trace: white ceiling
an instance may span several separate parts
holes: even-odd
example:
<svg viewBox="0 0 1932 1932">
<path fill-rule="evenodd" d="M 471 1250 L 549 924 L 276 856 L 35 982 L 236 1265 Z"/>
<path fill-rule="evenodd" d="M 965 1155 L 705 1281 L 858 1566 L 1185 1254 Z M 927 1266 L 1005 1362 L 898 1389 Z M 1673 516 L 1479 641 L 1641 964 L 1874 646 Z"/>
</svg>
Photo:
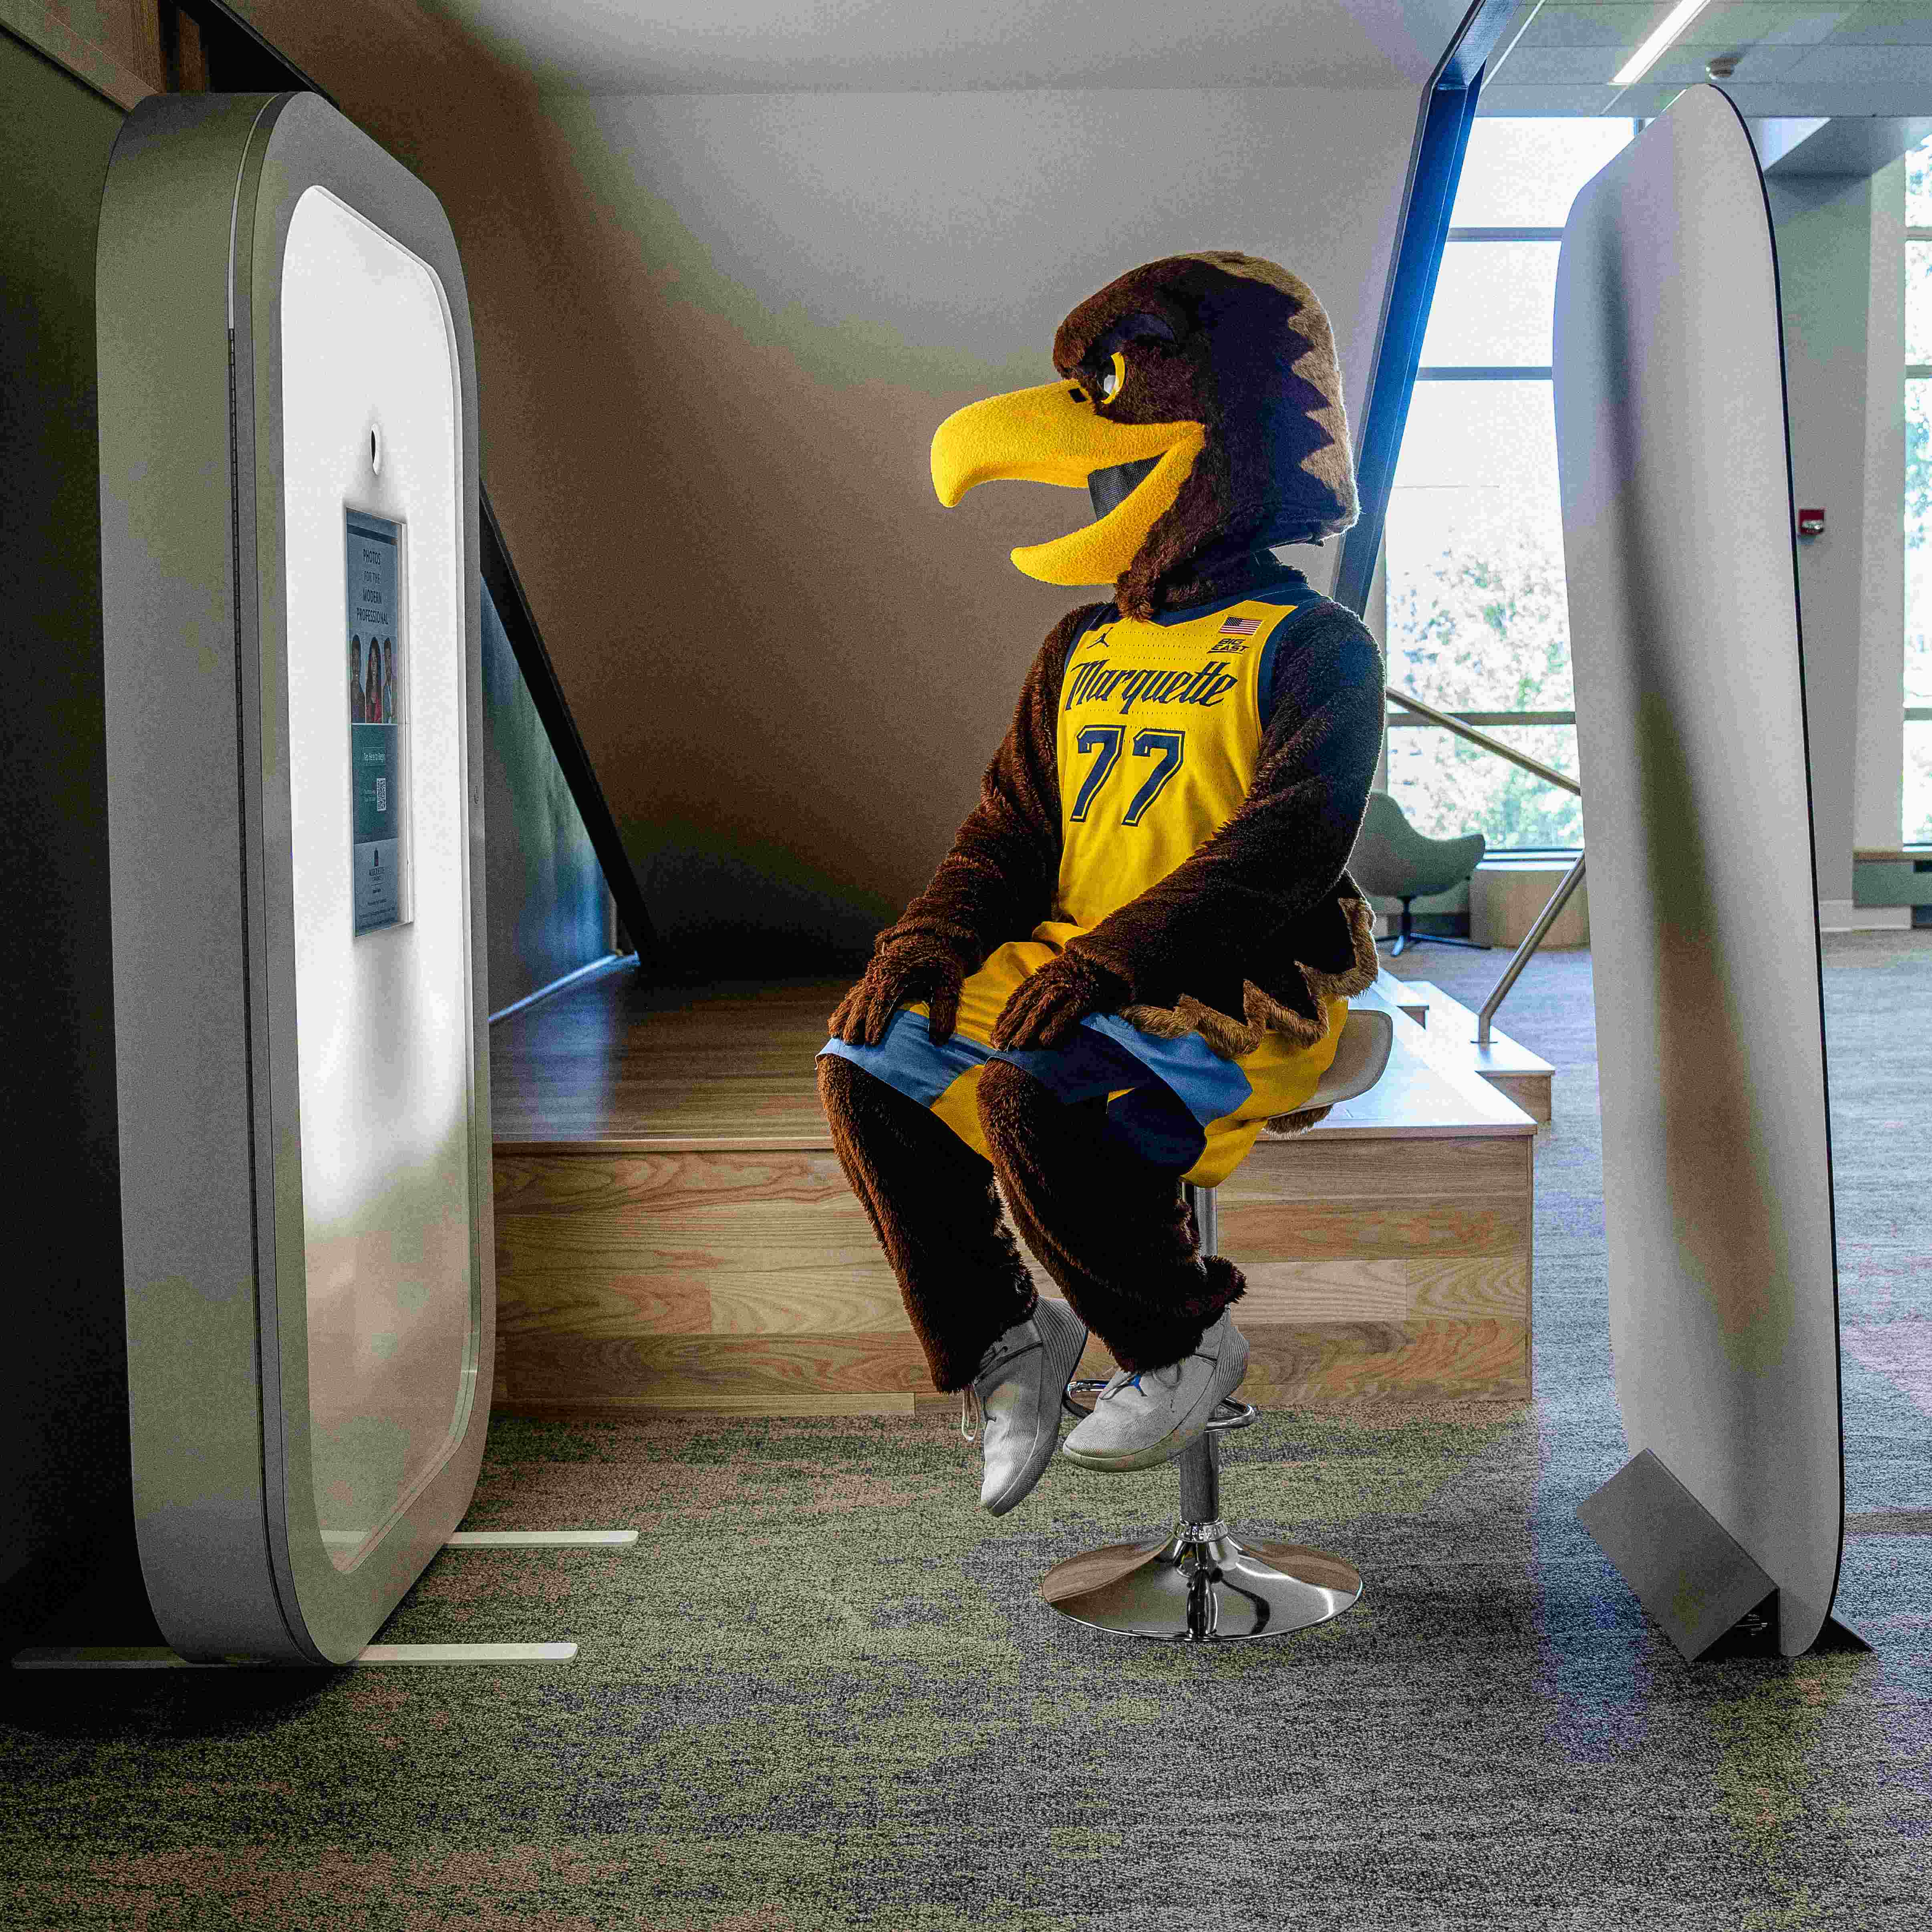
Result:
<svg viewBox="0 0 1932 1932">
<path fill-rule="evenodd" d="M 550 92 L 579 94 L 720 94 L 832 91 L 947 92 L 984 88 L 1418 86 L 1436 63 L 1466 8 L 1467 0 L 422 0 Z M 1715 0 L 1636 86 L 1618 92 L 1609 79 L 1670 10 L 1673 0 L 1520 0 L 1485 77 L 1482 111 L 1493 114 L 1655 116 L 1719 53 L 1739 56 L 1734 76 L 1720 82 L 1748 117 L 1932 113 L 1932 0 Z"/>
<path fill-rule="evenodd" d="M 1932 113 L 1932 0 L 1726 0 L 1707 7 L 1638 83 L 1618 94 L 1609 80 L 1670 10 L 1670 0 L 1522 0 L 1486 76 L 1481 103 L 1485 112 L 1655 115 L 1684 87 L 1706 80 L 1705 63 L 1716 54 L 1738 55 L 1735 74 L 1718 82 L 1747 116 L 1910 116 Z"/>
<path fill-rule="evenodd" d="M 1419 86 L 1436 63 L 1468 6 L 1466 0 L 424 0 L 551 92 L 586 94 L 782 92 L 825 90 L 944 92 L 980 88 Z"/>
</svg>

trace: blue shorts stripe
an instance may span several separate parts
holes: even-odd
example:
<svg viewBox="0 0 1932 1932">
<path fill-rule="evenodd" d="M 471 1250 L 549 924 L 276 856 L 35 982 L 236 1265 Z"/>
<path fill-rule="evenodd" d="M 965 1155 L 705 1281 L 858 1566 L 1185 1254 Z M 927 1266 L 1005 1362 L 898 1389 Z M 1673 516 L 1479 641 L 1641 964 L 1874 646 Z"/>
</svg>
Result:
<svg viewBox="0 0 1932 1932">
<path fill-rule="evenodd" d="M 829 1054 L 848 1059 L 922 1105 L 931 1107 L 959 1076 L 993 1056 L 991 1048 L 956 1031 L 944 1046 L 933 1043 L 925 1016 L 901 1008 L 894 1012 L 884 1039 L 876 1046 L 849 1043 L 836 1036 L 830 1038 L 818 1058 Z"/>
<path fill-rule="evenodd" d="M 1209 1124 L 1236 1112 L 1253 1091 L 1241 1067 L 1215 1055 L 1197 1034 L 1169 1041 L 1144 1033 L 1114 1015 L 1090 1016 L 1083 1020 L 1075 1039 L 1058 1049 L 1000 1050 L 956 1030 L 943 1046 L 932 1042 L 924 1016 L 900 1009 L 878 1046 L 852 1045 L 834 1036 L 820 1052 L 846 1058 L 925 1106 L 932 1107 L 962 1074 L 994 1059 L 1020 1066 L 1069 1104 L 1117 1094 L 1108 1106 L 1107 1138 L 1154 1165 L 1185 1170 L 1201 1158 Z"/>
<path fill-rule="evenodd" d="M 1144 1032 L 1114 1014 L 1088 1016 L 1082 1024 L 1109 1036 L 1157 1080 L 1173 1090 L 1202 1126 L 1238 1112 L 1250 1098 L 1254 1090 L 1245 1071 L 1236 1061 L 1220 1058 L 1197 1032 L 1169 1040 Z"/>
</svg>

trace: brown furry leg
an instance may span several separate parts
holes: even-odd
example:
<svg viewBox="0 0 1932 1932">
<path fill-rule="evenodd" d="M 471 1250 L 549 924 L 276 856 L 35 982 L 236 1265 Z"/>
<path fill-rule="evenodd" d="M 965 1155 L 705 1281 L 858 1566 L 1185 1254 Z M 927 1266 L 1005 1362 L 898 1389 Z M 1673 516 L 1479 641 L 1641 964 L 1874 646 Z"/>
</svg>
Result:
<svg viewBox="0 0 1932 1932">
<path fill-rule="evenodd" d="M 989 1062 L 977 1088 L 981 1120 L 1010 1209 L 1028 1246 L 1123 1369 L 1151 1370 L 1178 1360 L 1194 1347 L 1204 1328 L 1245 1290 L 1241 1272 L 1223 1257 L 1198 1257 L 1196 1231 L 1174 1174 L 1105 1144 L 1102 1109 L 1063 1105 L 1042 1083 L 1009 1061 Z"/>
<path fill-rule="evenodd" d="M 817 1060 L 819 1088 L 838 1158 L 894 1270 L 938 1390 L 965 1388 L 988 1346 L 1007 1328 L 1030 1316 L 1038 1297 L 1017 1244 L 1004 1220 L 990 1165 L 927 1108 L 844 1058 L 830 1054 Z"/>
</svg>

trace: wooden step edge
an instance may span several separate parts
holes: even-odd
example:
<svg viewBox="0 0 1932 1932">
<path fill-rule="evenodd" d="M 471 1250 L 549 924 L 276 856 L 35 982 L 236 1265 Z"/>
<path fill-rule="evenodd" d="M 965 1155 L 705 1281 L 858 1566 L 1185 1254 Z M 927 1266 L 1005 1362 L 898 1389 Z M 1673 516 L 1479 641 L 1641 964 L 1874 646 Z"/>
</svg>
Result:
<svg viewBox="0 0 1932 1932">
<path fill-rule="evenodd" d="M 1449 1137 L 1456 1133 L 1478 1136 L 1533 1134 L 1543 1116 L 1524 1106 L 1516 1094 L 1507 1093 L 1468 1057 L 1444 1049 L 1387 995 L 1378 982 L 1352 998 L 1351 1005 L 1384 1012 L 1390 1017 L 1395 1031 L 1392 1059 L 1405 1055 L 1425 1068 L 1460 1099 L 1467 1113 L 1467 1124 L 1452 1126 L 1447 1124 L 1424 1126 L 1392 1125 L 1384 1130 L 1389 1138 Z M 1338 1127 L 1346 1133 L 1351 1128 L 1334 1117 L 1315 1132 Z M 1352 1130 L 1364 1136 L 1373 1130 L 1364 1126 Z"/>
<path fill-rule="evenodd" d="M 1426 1030 L 1429 994 L 1436 990 L 1424 982 L 1405 981 L 1383 968 L 1379 969 L 1374 989 L 1387 1001 L 1404 1012 L 1414 1023 Z"/>
<path fill-rule="evenodd" d="M 1452 1002 L 1430 1035 L 1438 1048 L 1454 1052 L 1484 1075 L 1534 1076 L 1548 1079 L 1556 1070 L 1552 1064 L 1492 1024 L 1489 1041 L 1480 1042 L 1475 1037 L 1479 1016 Z"/>
<path fill-rule="evenodd" d="M 1479 1044 L 1474 1037 L 1480 1016 L 1428 982 L 1408 982 L 1418 992 L 1424 992 L 1436 1023 L 1422 1025 L 1421 1030 L 1432 1046 L 1454 1050 L 1460 1065 L 1472 1065 L 1486 1076 L 1491 1072 L 1547 1076 L 1554 1072 L 1553 1066 L 1492 1024 L 1490 1041 Z"/>
<path fill-rule="evenodd" d="M 831 1152 L 834 1145 L 829 1130 L 815 1135 L 799 1135 L 560 1137 L 545 1138 L 497 1138 L 492 1142 L 494 1154 L 517 1156 L 608 1156 L 615 1154 L 730 1153 L 734 1154 Z"/>
<path fill-rule="evenodd" d="M 1537 1120 L 1468 1066 L 1429 1051 L 1425 1031 L 1372 988 L 1356 997 L 1356 1003 L 1390 1013 L 1396 1030 L 1395 1052 L 1424 1068 L 1451 1092 L 1458 1106 L 1437 1109 L 1437 1118 L 1424 1122 L 1376 1118 L 1376 1093 L 1340 1104 L 1329 1118 L 1310 1131 L 1322 1138 L 1393 1139 L 1504 1136 L 1534 1132 Z M 829 1126 L 814 1131 L 729 1135 L 503 1136 L 494 1141 L 493 1152 L 508 1158 L 607 1157 L 624 1155 L 831 1154 L 833 1148 Z"/>
<path fill-rule="evenodd" d="M 492 1154 L 508 1158 L 554 1158 L 685 1154 L 832 1154 L 834 1150 L 829 1136 L 818 1138 L 626 1138 L 496 1141 Z M 1304 1139 L 1419 1139 L 1504 1137 L 1530 1130 L 1538 1116 L 1523 1124 L 1492 1114 L 1486 1118 L 1442 1124 L 1362 1124 L 1334 1115 L 1303 1136 L 1262 1136 L 1258 1147 L 1292 1144 Z"/>
<path fill-rule="evenodd" d="M 1472 1073 L 1541 1126 L 1553 1119 L 1552 1066 L 1492 1027 L 1490 1042 L 1479 1046 L 1474 1036 L 1479 1016 L 1430 982 L 1407 982 L 1418 991 L 1426 991 L 1436 1016 L 1434 1025 L 1418 1028 L 1418 1046 L 1438 1070 L 1448 1075 Z"/>
<path fill-rule="evenodd" d="M 1505 1096 L 1540 1125 L 1550 1124 L 1553 1120 L 1553 1100 L 1550 1075 L 1486 1075 L 1497 1091 Z"/>
<path fill-rule="evenodd" d="M 1436 1049 L 1443 1034 L 1441 1024 L 1433 1030 L 1414 1020 L 1378 983 L 1350 998 L 1351 1006 L 1384 1012 L 1390 1016 L 1395 1028 L 1395 1051 L 1406 1052 L 1425 1061 L 1445 1079 L 1468 1091 L 1472 1062 L 1470 1055 L 1445 1055 Z M 1443 1018 L 1448 1022 L 1450 1037 L 1456 1029 L 1457 1013 L 1468 1017 L 1473 1028 L 1474 1016 L 1445 999 Z M 1510 1041 L 1508 1045 L 1524 1058 L 1525 1066 L 1547 1066 Z"/>
<path fill-rule="evenodd" d="M 1256 1142 L 1256 1148 L 1292 1145 L 1302 1138 L 1326 1140 L 1410 1141 L 1504 1138 L 1533 1134 L 1538 1121 L 1513 1098 L 1492 1085 L 1490 1094 L 1512 1109 L 1508 1117 L 1455 1124 L 1361 1124 L 1332 1118 L 1308 1131 L 1307 1136 L 1263 1136 Z"/>
</svg>

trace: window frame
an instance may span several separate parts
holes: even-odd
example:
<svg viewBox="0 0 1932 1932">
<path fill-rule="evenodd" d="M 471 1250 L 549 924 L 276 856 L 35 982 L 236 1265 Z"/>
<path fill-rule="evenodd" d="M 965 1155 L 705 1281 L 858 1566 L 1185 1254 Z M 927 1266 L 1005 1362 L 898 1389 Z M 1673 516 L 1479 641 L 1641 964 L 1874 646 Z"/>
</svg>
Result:
<svg viewBox="0 0 1932 1932">
<path fill-rule="evenodd" d="M 1916 381 L 1932 382 L 1932 362 L 1914 362 L 1908 361 L 1903 365 L 1901 404 L 1904 400 L 1911 384 Z M 1902 703 L 1902 723 L 1932 722 L 1932 704 L 1918 705 Z M 1932 244 L 1932 225 L 1908 225 L 1904 232 L 1910 264 L 1910 245 L 1915 242 Z M 1901 511 L 1904 482 L 1901 478 Z M 1910 300 L 1908 284 L 1907 303 Z"/>
<path fill-rule="evenodd" d="M 1414 381 L 1543 381 L 1553 385 L 1553 366 L 1482 364 L 1468 365 L 1418 364 Z M 1452 222 L 1444 233 L 1443 252 L 1457 242 L 1540 242 L 1560 244 L 1565 230 L 1546 225 L 1457 224 Z M 1576 716 L 1573 710 L 1488 710 L 1451 712 L 1449 715 L 1478 727 L 1562 726 L 1574 730 Z M 1492 848 L 1499 856 L 1530 857 L 1574 856 L 1582 850 L 1581 844 L 1565 847 Z M 1384 730 L 1437 728 L 1428 720 L 1392 704 L 1386 713 Z M 1632 116 L 1629 140 L 1638 138 L 1652 117 Z"/>
<path fill-rule="evenodd" d="M 1912 749 L 1911 735 L 1906 728 L 1912 724 L 1932 722 L 1932 704 L 1916 704 L 1906 701 L 1906 692 L 1901 678 L 1900 730 L 1902 742 L 1902 770 L 1909 774 Z M 1908 224 L 1904 230 L 1906 273 L 1905 334 L 1909 342 L 1911 332 L 1910 322 L 1911 244 L 1916 242 L 1932 244 L 1932 225 Z M 1900 404 L 1903 410 L 1910 402 L 1912 383 L 1921 381 L 1932 386 L 1932 362 L 1916 362 L 1907 360 L 1902 365 Z M 1909 830 L 1904 821 L 1904 791 L 1902 785 L 1898 836 L 1901 848 L 1906 849 Z M 1901 519 L 1904 512 L 1905 478 L 1901 473 L 1900 482 Z M 1911 609 L 1907 603 L 1906 640 L 1910 638 Z M 1932 148 L 1932 141 L 1923 145 Z"/>
<path fill-rule="evenodd" d="M 1490 364 L 1457 365 L 1418 363 L 1414 382 L 1541 380 L 1553 384 L 1553 366 Z M 1561 242 L 1564 232 L 1561 227 L 1450 224 L 1444 235 L 1444 253 L 1457 242 Z M 1576 727 L 1576 713 L 1571 710 L 1468 710 L 1449 712 L 1460 721 L 1482 728 L 1541 725 Z M 1575 857 L 1581 844 L 1568 847 L 1498 847 L 1490 848 L 1496 855 L 1514 857 Z M 1440 729 L 1429 720 L 1391 704 L 1385 713 L 1385 729 Z"/>
</svg>

